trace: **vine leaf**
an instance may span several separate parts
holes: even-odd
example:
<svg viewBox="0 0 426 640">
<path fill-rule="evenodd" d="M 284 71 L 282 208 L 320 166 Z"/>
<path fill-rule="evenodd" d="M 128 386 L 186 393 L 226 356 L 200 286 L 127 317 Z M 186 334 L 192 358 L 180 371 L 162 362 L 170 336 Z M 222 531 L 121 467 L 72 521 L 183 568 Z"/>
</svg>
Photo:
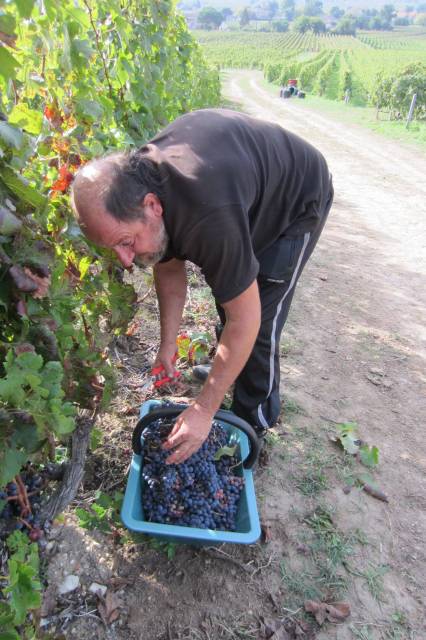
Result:
<svg viewBox="0 0 426 640">
<path fill-rule="evenodd" d="M 27 460 L 27 452 L 18 451 L 16 448 L 6 448 L 0 455 L 0 486 L 5 486 L 12 478 L 18 474 L 23 465 Z"/>
<path fill-rule="evenodd" d="M 234 456 L 237 448 L 237 445 L 231 446 L 233 447 L 227 446 L 221 447 L 216 453 L 213 460 L 217 461 L 224 456 L 230 456 L 230 457 Z"/>
<path fill-rule="evenodd" d="M 376 445 L 371 447 L 366 444 L 366 445 L 361 446 L 359 451 L 360 455 L 360 459 L 363 464 L 368 467 L 373 467 L 378 464 L 379 460 L 379 451 Z"/>
<path fill-rule="evenodd" d="M 14 234 L 22 227 L 22 222 L 14 214 L 4 207 L 0 206 L 0 235 L 9 236 Z"/>
</svg>

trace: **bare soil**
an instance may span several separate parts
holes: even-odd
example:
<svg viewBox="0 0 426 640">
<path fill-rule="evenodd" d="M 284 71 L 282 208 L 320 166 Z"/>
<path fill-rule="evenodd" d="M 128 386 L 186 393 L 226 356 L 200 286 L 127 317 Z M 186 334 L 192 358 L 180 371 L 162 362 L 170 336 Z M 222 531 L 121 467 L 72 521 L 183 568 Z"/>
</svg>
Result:
<svg viewBox="0 0 426 640">
<path fill-rule="evenodd" d="M 225 94 L 250 114 L 279 123 L 310 141 L 324 153 L 333 172 L 336 200 L 321 240 L 299 283 L 281 346 L 283 409 L 281 422 L 268 439 L 262 464 L 255 473 L 256 491 L 266 539 L 253 546 L 224 546 L 218 549 L 157 548 L 149 541 L 120 544 L 116 536 L 79 528 L 73 506 L 54 528 L 46 562 L 46 591 L 43 625 L 55 637 L 130 640 L 205 640 L 248 638 L 253 639 L 384 640 L 425 639 L 426 459 L 424 428 L 426 416 L 426 285 L 426 158 L 417 151 L 386 140 L 359 127 L 344 125 L 310 108 L 308 100 L 280 100 L 256 72 L 235 72 L 226 79 Z M 113 346 L 120 386 L 112 411 L 102 419 L 105 441 L 92 457 L 78 503 L 81 508 L 93 501 L 93 488 L 122 489 L 130 455 L 130 437 L 137 407 L 143 399 L 140 389 L 157 345 L 157 310 L 146 275 L 139 281 L 142 323 L 136 334 Z M 339 422 L 357 422 L 361 439 L 380 448 L 379 468 L 371 473 L 373 484 L 388 496 L 388 504 L 366 494 L 354 481 L 367 471 L 358 461 L 348 457 L 329 439 Z M 351 614 L 345 622 L 318 624 L 302 610 L 306 599 L 330 602 L 340 599 L 350 604 Z M 214 321 L 211 302 L 199 284 L 193 288 L 185 316 L 187 329 L 212 328 Z M 92 581 L 108 587 L 110 620 L 101 621 L 98 597 L 87 592 Z M 57 589 L 69 573 L 79 577 L 79 588 L 59 597 Z M 195 386 L 186 384 L 180 393 L 187 397 L 197 392 Z"/>
</svg>

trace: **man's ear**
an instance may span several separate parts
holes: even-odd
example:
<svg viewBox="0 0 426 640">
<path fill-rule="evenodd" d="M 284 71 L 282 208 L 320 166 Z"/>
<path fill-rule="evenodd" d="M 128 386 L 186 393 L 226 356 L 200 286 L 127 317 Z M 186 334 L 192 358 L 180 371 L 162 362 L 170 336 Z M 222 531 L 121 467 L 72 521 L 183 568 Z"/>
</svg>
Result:
<svg viewBox="0 0 426 640">
<path fill-rule="evenodd" d="M 163 214 L 163 209 L 160 201 L 158 197 L 153 193 L 147 193 L 144 198 L 142 202 L 142 206 L 146 209 L 151 211 L 155 217 L 161 217 Z"/>
</svg>

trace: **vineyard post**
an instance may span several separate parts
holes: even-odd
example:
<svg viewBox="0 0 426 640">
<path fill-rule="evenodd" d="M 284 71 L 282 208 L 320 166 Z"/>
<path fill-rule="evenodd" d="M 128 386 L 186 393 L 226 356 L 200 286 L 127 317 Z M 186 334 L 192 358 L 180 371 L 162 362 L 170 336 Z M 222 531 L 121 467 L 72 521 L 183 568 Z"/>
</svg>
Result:
<svg viewBox="0 0 426 640">
<path fill-rule="evenodd" d="M 417 97 L 417 93 L 413 94 L 413 95 L 409 111 L 406 124 L 406 128 L 410 127 L 409 126 L 410 121 L 412 120 L 413 114 L 415 108 Z"/>
</svg>

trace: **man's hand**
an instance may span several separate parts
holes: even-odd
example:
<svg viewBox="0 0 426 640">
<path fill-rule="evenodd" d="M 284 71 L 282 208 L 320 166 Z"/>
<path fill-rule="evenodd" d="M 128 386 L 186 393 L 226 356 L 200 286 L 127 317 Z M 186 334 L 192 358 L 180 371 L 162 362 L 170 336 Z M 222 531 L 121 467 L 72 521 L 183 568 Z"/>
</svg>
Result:
<svg viewBox="0 0 426 640">
<path fill-rule="evenodd" d="M 183 462 L 199 449 L 208 436 L 211 428 L 214 416 L 196 402 L 186 409 L 179 415 L 173 428 L 163 446 L 164 450 L 169 450 L 173 449 L 173 453 L 166 460 L 166 464 L 178 464 Z"/>
<path fill-rule="evenodd" d="M 176 353 L 176 345 L 174 344 L 170 346 L 161 346 L 158 352 L 155 360 L 153 364 L 153 369 L 161 365 L 165 368 L 164 377 L 167 376 L 173 379 L 176 371 L 174 360 Z"/>
</svg>

